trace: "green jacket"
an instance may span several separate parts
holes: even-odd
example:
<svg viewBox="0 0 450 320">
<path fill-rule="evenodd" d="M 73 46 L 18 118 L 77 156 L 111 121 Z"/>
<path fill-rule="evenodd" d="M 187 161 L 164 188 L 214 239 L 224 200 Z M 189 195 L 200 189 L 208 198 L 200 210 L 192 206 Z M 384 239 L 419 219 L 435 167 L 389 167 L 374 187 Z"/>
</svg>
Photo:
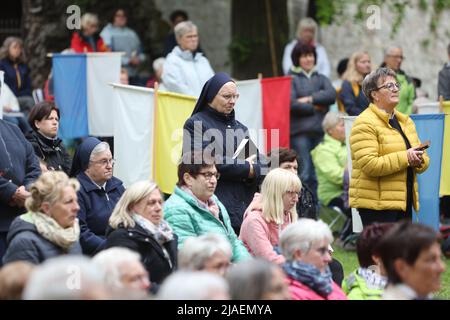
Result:
<svg viewBox="0 0 450 320">
<path fill-rule="evenodd" d="M 332 199 L 340 196 L 343 192 L 344 172 L 347 162 L 347 152 L 345 143 L 343 143 L 333 138 L 329 135 L 325 134 L 324 139 L 316 148 L 311 151 L 311 154 L 315 169 L 318 181 L 318 195 L 319 199 L 324 205 L 328 205 Z"/>
<path fill-rule="evenodd" d="M 169 223 L 172 228 L 174 233 L 178 235 L 178 247 L 180 248 L 188 237 L 201 235 L 209 233 L 214 233 L 219 234 L 228 239 L 231 246 L 233 254 L 232 261 L 237 262 L 251 257 L 251 256 L 241 241 L 237 237 L 231 225 L 230 219 L 226 209 L 222 203 L 218 199 L 214 194 L 213 198 L 220 208 L 224 221 L 224 225 L 207 210 L 199 206 L 196 199 L 178 187 L 175 187 L 174 193 L 170 197 L 164 204 L 164 219 Z"/>
<path fill-rule="evenodd" d="M 347 296 L 349 300 L 381 300 L 382 295 L 385 289 L 381 288 L 370 288 L 365 279 L 361 276 L 357 274 L 357 270 L 355 270 L 343 281 L 342 288 L 343 291 Z"/>
<path fill-rule="evenodd" d="M 396 107 L 397 110 L 405 114 L 411 114 L 412 110 L 413 102 L 415 98 L 415 89 L 413 83 L 409 81 L 406 75 L 399 73 L 397 73 L 397 80 L 400 84 L 401 85 L 401 89 L 399 93 L 399 102 L 397 106 Z"/>
</svg>

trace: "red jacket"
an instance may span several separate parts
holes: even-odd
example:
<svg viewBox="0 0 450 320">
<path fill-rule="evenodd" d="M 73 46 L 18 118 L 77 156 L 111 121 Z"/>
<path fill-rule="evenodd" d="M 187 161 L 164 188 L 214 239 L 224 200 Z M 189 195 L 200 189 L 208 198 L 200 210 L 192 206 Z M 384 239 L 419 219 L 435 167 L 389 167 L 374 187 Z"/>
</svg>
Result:
<svg viewBox="0 0 450 320">
<path fill-rule="evenodd" d="M 305 285 L 287 276 L 286 281 L 289 287 L 289 292 L 290 290 L 292 300 L 347 300 L 346 296 L 340 287 L 334 282 L 332 284 L 332 292 L 325 298 L 321 296 L 317 293 Z"/>
<path fill-rule="evenodd" d="M 86 37 L 82 35 L 80 31 L 75 31 L 73 34 L 71 41 L 71 47 L 74 51 L 78 53 L 95 52 L 106 52 L 111 51 L 109 47 L 105 45 L 102 38 L 97 34 L 93 36 L 96 41 L 96 50 L 94 50 L 89 42 L 88 42 Z"/>
</svg>

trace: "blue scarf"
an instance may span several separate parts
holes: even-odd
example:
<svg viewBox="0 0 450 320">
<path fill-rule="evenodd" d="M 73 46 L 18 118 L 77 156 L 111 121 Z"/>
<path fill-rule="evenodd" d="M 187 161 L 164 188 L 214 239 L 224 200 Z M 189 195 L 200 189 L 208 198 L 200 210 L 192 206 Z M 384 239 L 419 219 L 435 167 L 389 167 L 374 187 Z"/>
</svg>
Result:
<svg viewBox="0 0 450 320">
<path fill-rule="evenodd" d="M 305 285 L 318 294 L 323 297 L 327 297 L 332 291 L 332 275 L 328 266 L 323 274 L 319 269 L 314 266 L 310 264 L 306 264 L 298 261 L 288 261 L 283 265 L 283 269 L 288 276 L 297 281 Z"/>
</svg>

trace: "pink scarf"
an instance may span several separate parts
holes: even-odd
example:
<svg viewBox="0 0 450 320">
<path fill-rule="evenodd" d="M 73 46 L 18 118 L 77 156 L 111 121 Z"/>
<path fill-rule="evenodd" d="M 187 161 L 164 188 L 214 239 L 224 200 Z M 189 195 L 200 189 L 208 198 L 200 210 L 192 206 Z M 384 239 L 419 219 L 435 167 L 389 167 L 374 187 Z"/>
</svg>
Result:
<svg viewBox="0 0 450 320">
<path fill-rule="evenodd" d="M 182 185 L 181 189 L 193 197 L 197 202 L 200 207 L 207 210 L 215 217 L 220 220 L 219 217 L 220 208 L 219 207 L 212 197 L 210 197 L 207 201 L 207 202 L 202 201 L 196 197 L 188 187 Z"/>
</svg>

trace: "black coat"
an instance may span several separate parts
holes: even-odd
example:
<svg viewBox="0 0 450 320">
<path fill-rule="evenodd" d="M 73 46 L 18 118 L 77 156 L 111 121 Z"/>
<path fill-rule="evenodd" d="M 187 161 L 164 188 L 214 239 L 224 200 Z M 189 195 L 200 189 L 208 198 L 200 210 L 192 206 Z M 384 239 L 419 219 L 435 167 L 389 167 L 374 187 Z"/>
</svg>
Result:
<svg viewBox="0 0 450 320">
<path fill-rule="evenodd" d="M 24 212 L 24 208 L 19 208 L 15 206 L 10 206 L 10 201 L 16 190 L 19 186 L 23 185 L 27 187 L 38 178 L 41 173 L 38 158 L 35 156 L 32 145 L 27 141 L 18 127 L 0 119 L 0 232 L 7 232 L 11 223 L 15 217 Z"/>
<path fill-rule="evenodd" d="M 136 223 L 135 227 L 125 228 L 121 226 L 115 230 L 110 228 L 108 231 L 105 248 L 106 249 L 113 247 L 124 247 L 134 251 L 141 255 L 142 262 L 147 271 L 149 272 L 151 281 L 156 283 L 161 284 L 165 278 L 177 268 L 177 256 L 178 252 L 177 245 L 177 237 L 174 233 L 174 239 L 164 244 L 164 247 L 169 254 L 171 263 L 166 259 L 161 246 L 152 235 Z"/>
<path fill-rule="evenodd" d="M 73 244 L 67 252 L 66 252 L 60 247 L 40 235 L 37 230 L 34 224 L 31 223 L 24 220 L 23 216 L 18 216 L 13 222 L 8 233 L 7 238 L 8 247 L 3 259 L 4 264 L 15 261 L 26 261 L 35 264 L 39 264 L 50 258 L 56 257 L 65 254 L 81 254 L 81 247 L 78 241 Z"/>
<path fill-rule="evenodd" d="M 253 165 L 255 174 L 255 178 L 251 179 L 248 178 L 250 167 L 248 162 L 243 163 L 231 158 L 243 139 L 249 137 L 248 128 L 244 125 L 235 119 L 234 111 L 228 115 L 220 113 L 208 106 L 201 111 L 194 114 L 184 123 L 184 132 L 190 134 L 183 137 L 183 153 L 193 150 L 204 150 L 207 146 L 211 147 L 211 143 L 216 140 L 214 136 L 203 136 L 206 131 L 214 129 L 223 136 L 223 144 L 218 146 L 219 148 L 215 150 L 216 157 L 219 155 L 222 159 L 221 163 L 216 163 L 217 170 L 220 172 L 221 176 L 217 184 L 215 194 L 224 205 L 229 213 L 231 223 L 237 234 L 243 221 L 243 215 L 246 209 L 253 199 L 254 193 L 258 191 L 258 186 L 262 177 L 261 173 L 263 165 L 259 160 Z M 226 130 L 233 130 L 236 135 L 232 144 L 233 150 L 226 150 Z M 198 143 L 193 139 L 196 137 L 204 137 L 203 143 Z"/>
<path fill-rule="evenodd" d="M 48 169 L 52 170 L 56 170 L 63 171 L 69 175 L 72 163 L 71 158 L 62 143 L 61 139 L 57 138 L 53 140 L 45 137 L 36 131 L 31 131 L 33 132 L 28 133 L 26 137 L 28 141 L 32 144 L 36 156 L 46 162 Z"/>
</svg>

